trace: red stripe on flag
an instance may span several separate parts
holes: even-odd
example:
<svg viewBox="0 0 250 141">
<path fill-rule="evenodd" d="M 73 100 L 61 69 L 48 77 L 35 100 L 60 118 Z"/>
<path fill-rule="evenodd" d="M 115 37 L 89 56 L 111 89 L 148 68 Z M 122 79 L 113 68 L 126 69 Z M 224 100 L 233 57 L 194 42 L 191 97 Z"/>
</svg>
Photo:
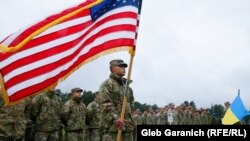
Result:
<svg viewBox="0 0 250 141">
<path fill-rule="evenodd" d="M 8 81 L 6 83 L 6 87 L 9 88 L 21 82 L 46 73 L 58 68 L 59 67 L 64 65 L 71 60 L 78 54 L 79 54 L 82 49 L 87 45 L 91 43 L 97 38 L 101 36 L 105 36 L 107 34 L 114 32 L 118 32 L 122 29 L 128 31 L 133 31 L 137 28 L 135 26 L 129 25 L 120 25 L 118 26 L 110 27 L 105 29 L 101 31 L 97 34 L 91 38 L 90 38 L 79 48 L 73 53 L 70 55 L 58 61 L 33 70 L 28 72 L 22 73 L 22 74 L 12 78 Z M 16 63 L 16 64 L 11 65 L 11 66 L 4 69 L 3 70 L 3 74 L 10 72 L 10 69 L 15 69 L 15 67 L 19 67 L 17 65 L 24 63 L 31 63 L 40 58 L 41 58 L 40 55 L 44 57 L 45 58 L 50 56 L 50 54 L 47 54 L 51 51 L 46 51 L 46 52 L 31 56 L 30 58 L 26 59 L 18 60 L 21 61 Z M 60 45 L 60 49 L 62 47 L 66 49 L 70 47 L 72 45 L 68 44 L 67 45 L 61 46 Z M 76 42 L 80 42 L 80 40 Z"/>
<path fill-rule="evenodd" d="M 57 54 L 65 51 L 69 49 L 73 46 L 80 42 L 86 35 L 83 35 L 83 36 L 75 40 L 59 46 L 43 51 L 32 55 L 18 60 L 7 66 L 2 69 L 3 74 L 6 75 L 12 71 L 25 65 L 27 65 L 34 62 Z M 114 32 L 125 31 L 135 31 L 136 29 L 136 27 L 132 25 L 121 25 L 117 26 L 113 26 L 102 30 L 98 33 L 85 41 L 84 46 L 94 41 L 97 37 Z M 50 53 L 53 52 L 53 54 Z"/>
<path fill-rule="evenodd" d="M 104 43 L 104 44 L 97 46 L 93 48 L 86 54 L 85 54 L 78 59 L 73 65 L 66 70 L 63 71 L 58 75 L 54 77 L 50 78 L 45 81 L 27 88 L 26 88 L 15 93 L 10 96 L 10 101 L 14 101 L 18 100 L 23 97 L 23 95 L 27 94 L 28 93 L 35 93 L 41 90 L 42 87 L 43 89 L 49 86 L 48 84 L 52 84 L 56 82 L 61 78 L 66 75 L 69 71 L 74 69 L 75 68 L 85 60 L 97 54 L 109 49 L 116 48 L 122 46 L 132 46 L 134 41 L 133 39 L 120 39 L 118 40 L 112 40 Z"/>
<path fill-rule="evenodd" d="M 95 24 L 95 26 L 94 26 L 87 31 L 82 37 L 85 36 L 90 32 L 95 29 L 99 27 L 105 23 L 111 20 L 112 19 L 114 20 L 122 18 L 136 18 L 136 17 L 135 13 L 130 12 L 127 12 L 123 13 L 112 15 L 102 20 Z M 40 44 L 44 43 L 48 40 L 50 39 L 48 38 L 41 38 L 43 39 L 38 38 L 31 41 L 31 42 L 24 47 L 24 49 L 33 48 L 31 47 L 38 46 Z M 6 59 L 11 55 L 13 54 L 6 54 L 6 57 L 0 57 Z M 54 33 L 53 36 L 55 36 L 58 34 L 56 33 Z M 49 37 L 53 39 L 54 38 L 56 37 L 52 37 L 52 35 Z M 16 68 L 19 66 L 15 65 L 14 68 Z M 5 68 L 8 67 L 7 65 Z M 27 63 L 24 64 L 27 65 Z M 126 15 L 127 13 L 127 17 Z M 9 71 L 11 71 L 10 69 Z"/>
<path fill-rule="evenodd" d="M 116 14 L 109 16 L 102 20 L 98 22 L 86 32 L 86 34 L 90 32 L 98 27 L 111 20 L 114 20 L 122 18 L 132 18 L 137 19 L 137 17 L 136 13 L 130 12 L 121 12 L 123 13 Z M 32 40 L 21 49 L 24 50 L 25 50 L 41 44 L 45 43 L 49 41 L 55 40 L 57 36 L 58 38 L 64 36 L 60 36 L 58 37 L 58 36 L 57 32 L 54 32 L 50 34 L 48 38 L 44 37 L 45 36 L 37 38 Z M 0 61 L 3 60 L 7 59 L 8 58 L 14 54 L 3 54 L 1 55 L 0 53 L 1 56 Z M 87 22 L 85 26 L 89 26 L 90 23 L 93 23 L 91 22 Z M 65 36 L 67 35 L 63 35 Z"/>
<path fill-rule="evenodd" d="M 58 19 L 59 18 L 60 18 L 74 11 L 90 4 L 95 1 L 97 0 L 87 0 L 86 2 L 82 3 L 77 6 L 67 9 L 61 12 L 62 13 L 55 14 L 46 18 L 41 22 L 39 22 L 33 25 L 24 31 L 14 40 L 13 41 L 9 46 L 16 46 L 18 44 L 31 34 L 42 27 Z"/>
</svg>

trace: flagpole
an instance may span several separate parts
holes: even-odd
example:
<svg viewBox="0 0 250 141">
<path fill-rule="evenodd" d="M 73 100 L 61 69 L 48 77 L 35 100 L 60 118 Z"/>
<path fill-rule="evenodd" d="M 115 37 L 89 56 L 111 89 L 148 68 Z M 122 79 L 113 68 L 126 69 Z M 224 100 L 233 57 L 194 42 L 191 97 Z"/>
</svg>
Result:
<svg viewBox="0 0 250 141">
<path fill-rule="evenodd" d="M 123 119 L 124 119 L 126 109 L 127 105 L 127 95 L 129 87 L 129 83 L 130 81 L 132 69 L 134 59 L 134 55 L 132 52 L 130 56 L 130 61 L 129 66 L 127 79 L 126 83 L 125 92 L 123 96 L 122 110 L 121 113 L 120 118 Z M 118 129 L 117 140 L 117 141 L 121 141 L 122 135 L 122 130 L 120 129 Z"/>
</svg>

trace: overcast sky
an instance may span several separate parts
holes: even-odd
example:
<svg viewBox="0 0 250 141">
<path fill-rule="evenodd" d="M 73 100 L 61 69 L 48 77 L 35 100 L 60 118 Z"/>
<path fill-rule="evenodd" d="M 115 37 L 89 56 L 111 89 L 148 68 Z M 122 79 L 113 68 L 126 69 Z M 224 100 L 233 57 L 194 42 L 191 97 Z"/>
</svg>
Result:
<svg viewBox="0 0 250 141">
<path fill-rule="evenodd" d="M 194 100 L 198 107 L 209 107 L 213 104 L 222 104 L 226 101 L 232 102 L 237 95 L 237 90 L 241 88 L 241 98 L 249 110 L 250 108 L 250 21 L 249 15 L 250 13 L 250 0 L 143 0 L 141 19 L 139 31 L 139 36 L 137 44 L 137 50 L 132 75 L 133 82 L 131 86 L 134 90 L 135 99 L 141 103 L 156 104 L 163 106 L 171 102 L 177 105 L 186 100 L 190 101 Z M 21 28 L 56 12 L 83 1 L 81 0 L 0 0 L 0 40 Z M 65 92 L 74 87 L 80 87 L 86 90 L 97 91 L 100 85 L 109 75 L 109 60 L 120 58 L 129 63 L 129 54 L 126 52 L 120 52 L 102 57 L 84 66 L 73 74 L 63 82 L 57 86 Z"/>
</svg>

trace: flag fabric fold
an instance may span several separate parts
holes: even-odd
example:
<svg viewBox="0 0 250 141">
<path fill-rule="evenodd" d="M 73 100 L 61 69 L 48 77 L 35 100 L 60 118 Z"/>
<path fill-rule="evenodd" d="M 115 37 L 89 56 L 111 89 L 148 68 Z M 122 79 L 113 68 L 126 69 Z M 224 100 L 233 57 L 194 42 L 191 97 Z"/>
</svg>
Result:
<svg viewBox="0 0 250 141">
<path fill-rule="evenodd" d="M 0 42 L 0 59 L 1 91 L 7 104 L 13 104 L 31 95 L 37 94 L 51 87 L 55 87 L 60 82 L 84 64 L 89 62 L 103 55 L 117 51 L 126 50 L 132 53 L 135 51 L 135 45 L 137 37 L 137 32 L 139 24 L 139 18 L 142 0 L 87 0 L 87 1 L 56 14 L 48 17 L 24 29 L 12 34 Z"/>
<path fill-rule="evenodd" d="M 225 125 L 231 125 L 236 123 L 242 120 L 247 116 L 250 115 L 250 113 L 245 107 L 239 95 L 234 99 L 234 101 L 233 102 L 228 109 L 225 114 L 222 120 L 222 124 Z"/>
</svg>

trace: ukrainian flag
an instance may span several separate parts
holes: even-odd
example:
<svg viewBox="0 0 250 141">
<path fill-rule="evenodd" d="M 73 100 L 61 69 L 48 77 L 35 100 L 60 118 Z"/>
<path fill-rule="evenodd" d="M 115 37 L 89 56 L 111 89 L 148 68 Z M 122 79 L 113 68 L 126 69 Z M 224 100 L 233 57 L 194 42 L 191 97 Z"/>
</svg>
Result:
<svg viewBox="0 0 250 141">
<path fill-rule="evenodd" d="M 222 124 L 225 125 L 231 125 L 237 123 L 237 122 L 242 120 L 245 117 L 249 115 L 250 115 L 249 111 L 246 109 L 239 95 L 238 95 L 228 109 L 225 114 L 222 120 Z"/>
</svg>

